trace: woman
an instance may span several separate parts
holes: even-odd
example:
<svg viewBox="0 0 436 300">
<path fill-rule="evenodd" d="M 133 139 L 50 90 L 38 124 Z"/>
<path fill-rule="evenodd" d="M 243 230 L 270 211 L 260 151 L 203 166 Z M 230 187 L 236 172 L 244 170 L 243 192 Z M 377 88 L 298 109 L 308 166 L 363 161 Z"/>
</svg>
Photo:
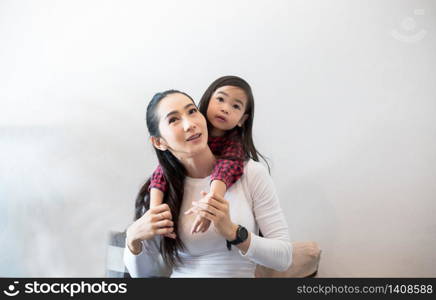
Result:
<svg viewBox="0 0 436 300">
<path fill-rule="evenodd" d="M 147 124 L 152 142 L 169 184 L 165 203 L 148 210 L 128 228 L 124 256 L 125 265 L 132 277 L 141 277 L 156 276 L 161 254 L 166 265 L 172 268 L 171 277 L 254 277 L 256 263 L 280 271 L 286 270 L 291 265 L 292 249 L 288 235 L 288 228 L 270 177 L 267 171 L 260 163 L 250 160 L 245 164 L 243 177 L 226 192 L 226 199 L 218 196 L 204 193 L 209 185 L 209 177 L 216 160 L 207 144 L 208 135 L 206 121 L 189 96 L 179 91 L 167 91 L 154 96 L 147 109 Z M 189 230 L 197 213 L 213 222 L 210 229 L 204 234 L 192 235 Z M 146 192 L 148 188 L 146 183 L 141 192 Z M 260 228 L 264 237 L 257 236 Z M 148 209 L 146 200 L 143 209 Z M 163 238 L 164 234 L 172 238 Z M 138 218 L 142 211 L 137 213 Z"/>
</svg>

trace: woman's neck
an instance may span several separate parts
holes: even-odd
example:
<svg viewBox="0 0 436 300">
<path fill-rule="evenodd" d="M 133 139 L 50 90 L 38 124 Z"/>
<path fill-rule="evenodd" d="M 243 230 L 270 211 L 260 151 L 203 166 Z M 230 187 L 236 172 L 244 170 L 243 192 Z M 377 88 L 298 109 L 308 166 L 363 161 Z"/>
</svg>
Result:
<svg viewBox="0 0 436 300">
<path fill-rule="evenodd" d="M 192 157 L 186 158 L 180 160 L 184 166 L 186 170 L 188 176 L 194 178 L 203 178 L 208 176 L 211 174 L 216 161 L 215 157 L 209 147 L 206 147 L 206 149 L 200 153 L 198 153 Z"/>
</svg>

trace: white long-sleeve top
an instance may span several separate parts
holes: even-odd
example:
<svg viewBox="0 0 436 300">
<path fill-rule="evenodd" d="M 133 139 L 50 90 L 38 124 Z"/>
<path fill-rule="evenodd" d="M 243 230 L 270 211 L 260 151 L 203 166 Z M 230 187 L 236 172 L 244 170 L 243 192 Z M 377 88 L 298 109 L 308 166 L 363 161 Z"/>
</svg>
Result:
<svg viewBox="0 0 436 300">
<path fill-rule="evenodd" d="M 192 201 L 201 199 L 200 191 L 210 191 L 210 176 L 202 179 L 186 177 L 185 182 L 183 201 L 179 218 L 178 234 L 186 248 L 179 252 L 183 262 L 181 266 L 175 267 L 172 272 L 164 267 L 162 258 L 159 252 L 159 243 L 162 236 L 157 236 L 153 239 L 142 242 L 142 252 L 137 255 L 132 254 L 127 246 L 124 251 L 124 261 L 129 273 L 133 277 L 168 276 L 171 272 L 171 277 L 254 277 L 256 263 L 280 271 L 286 270 L 292 264 L 292 246 L 289 240 L 288 227 L 271 178 L 264 166 L 257 162 L 250 160 L 245 164 L 243 176 L 234 185 L 229 188 L 224 197 L 229 203 L 230 217 L 233 223 L 243 225 L 251 234 L 251 242 L 245 255 L 233 245 L 230 252 L 226 246 L 226 241 L 216 230 L 212 222 L 206 233 L 191 234 L 190 230 L 196 215 L 184 215 L 185 211 L 192 207 Z M 259 228 L 264 237 L 258 237 Z"/>
</svg>

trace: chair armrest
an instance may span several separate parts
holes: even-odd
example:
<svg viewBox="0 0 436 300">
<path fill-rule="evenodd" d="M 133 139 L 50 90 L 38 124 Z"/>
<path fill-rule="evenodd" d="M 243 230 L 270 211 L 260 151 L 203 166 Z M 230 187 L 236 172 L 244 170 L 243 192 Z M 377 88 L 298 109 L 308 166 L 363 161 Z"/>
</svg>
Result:
<svg viewBox="0 0 436 300">
<path fill-rule="evenodd" d="M 293 247 L 292 256 L 292 262 L 290 267 L 285 272 L 281 272 L 259 265 L 256 266 L 255 277 L 261 278 L 282 277 L 300 278 L 307 277 L 311 277 L 315 276 L 318 269 L 321 254 L 321 250 L 316 242 L 292 242 Z"/>
</svg>

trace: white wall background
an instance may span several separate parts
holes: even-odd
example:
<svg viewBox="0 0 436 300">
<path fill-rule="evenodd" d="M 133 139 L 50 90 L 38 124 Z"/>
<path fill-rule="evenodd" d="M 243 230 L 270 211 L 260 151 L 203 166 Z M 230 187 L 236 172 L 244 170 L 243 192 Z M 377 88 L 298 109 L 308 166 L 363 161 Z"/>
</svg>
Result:
<svg viewBox="0 0 436 300">
<path fill-rule="evenodd" d="M 144 117 L 146 104 L 155 92 L 170 88 L 186 91 L 198 100 L 208 85 L 219 76 L 230 74 L 242 76 L 253 86 L 257 108 L 254 128 L 256 146 L 272 160 L 274 180 L 291 230 L 291 240 L 315 240 L 323 250 L 319 276 L 378 276 L 436 276 L 436 56 L 436 3 L 432 1 L 341 1 L 262 1 L 24 1 L 0 0 L 0 276 L 103 276 L 108 230 L 122 230 L 132 221 L 134 197 L 140 186 L 157 164 L 147 139 Z"/>
</svg>

